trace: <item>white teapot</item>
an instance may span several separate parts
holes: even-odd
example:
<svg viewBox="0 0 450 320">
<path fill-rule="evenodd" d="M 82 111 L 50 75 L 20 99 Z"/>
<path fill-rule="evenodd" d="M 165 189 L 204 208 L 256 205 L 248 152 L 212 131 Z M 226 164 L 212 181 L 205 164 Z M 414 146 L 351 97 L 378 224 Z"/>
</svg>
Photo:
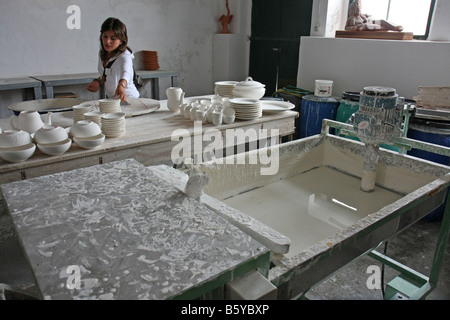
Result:
<svg viewBox="0 0 450 320">
<path fill-rule="evenodd" d="M 181 88 L 177 87 L 170 87 L 166 90 L 167 100 L 167 106 L 169 110 L 176 112 L 180 110 L 180 106 L 184 103 L 184 96 L 185 94 Z"/>
</svg>

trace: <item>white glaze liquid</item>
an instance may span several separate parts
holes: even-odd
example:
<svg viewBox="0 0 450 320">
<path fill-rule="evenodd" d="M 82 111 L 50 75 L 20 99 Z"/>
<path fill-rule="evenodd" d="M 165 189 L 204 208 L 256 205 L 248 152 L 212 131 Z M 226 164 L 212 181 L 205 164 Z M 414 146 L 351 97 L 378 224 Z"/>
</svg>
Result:
<svg viewBox="0 0 450 320">
<path fill-rule="evenodd" d="M 289 257 L 299 253 L 308 247 L 328 237 L 385 206 L 394 202 L 403 196 L 377 186 L 373 192 L 365 192 L 360 190 L 361 180 L 336 170 L 323 166 L 302 174 L 275 182 L 265 186 L 237 195 L 222 201 L 232 207 L 246 213 L 285 235 L 291 239 L 291 246 L 289 252 L 284 256 Z"/>
</svg>

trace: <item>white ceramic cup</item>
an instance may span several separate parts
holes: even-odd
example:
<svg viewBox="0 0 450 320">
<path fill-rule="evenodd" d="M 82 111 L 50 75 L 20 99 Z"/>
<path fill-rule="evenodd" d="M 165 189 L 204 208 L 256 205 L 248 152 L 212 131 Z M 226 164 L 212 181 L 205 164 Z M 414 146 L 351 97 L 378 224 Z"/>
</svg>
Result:
<svg viewBox="0 0 450 320">
<path fill-rule="evenodd" d="M 215 111 L 212 114 L 212 123 L 217 126 L 217 125 L 221 125 L 222 123 L 222 118 L 223 116 L 221 112 Z"/>
<path fill-rule="evenodd" d="M 211 106 L 211 108 L 210 106 L 206 112 L 206 122 L 212 123 L 212 114 L 215 109 Z"/>
<path fill-rule="evenodd" d="M 225 115 L 234 116 L 235 114 L 235 109 L 234 109 L 230 107 L 227 107 L 223 108 L 222 112 L 225 117 Z"/>
<path fill-rule="evenodd" d="M 228 124 L 230 124 L 234 122 L 235 120 L 235 115 L 228 115 L 224 114 L 223 117 L 223 123 Z"/>
<path fill-rule="evenodd" d="M 191 120 L 195 120 L 195 116 L 197 109 L 198 111 L 199 105 L 196 105 L 194 106 L 190 109 L 190 118 Z"/>
<path fill-rule="evenodd" d="M 230 105 L 230 101 L 229 103 L 230 98 L 225 97 L 221 99 L 223 100 L 222 101 L 223 107 L 229 107 Z"/>
<path fill-rule="evenodd" d="M 197 109 L 195 113 L 195 120 L 198 121 L 205 122 L 206 118 L 206 111 L 202 109 Z"/>
<path fill-rule="evenodd" d="M 180 108 L 179 113 L 180 111 L 180 115 L 184 116 L 184 113 L 187 106 L 189 106 L 189 104 L 185 103 L 181 105 Z"/>
<path fill-rule="evenodd" d="M 185 107 L 184 112 L 184 116 L 185 118 L 190 119 L 190 110 L 193 108 L 191 107 L 193 106 L 189 105 Z"/>
</svg>

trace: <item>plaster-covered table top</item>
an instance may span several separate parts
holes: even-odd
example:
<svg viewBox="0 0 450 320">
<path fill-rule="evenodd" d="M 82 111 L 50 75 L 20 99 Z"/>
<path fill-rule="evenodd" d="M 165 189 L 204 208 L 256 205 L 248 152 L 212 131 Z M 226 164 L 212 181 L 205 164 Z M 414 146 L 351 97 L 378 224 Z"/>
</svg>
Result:
<svg viewBox="0 0 450 320">
<path fill-rule="evenodd" d="M 1 185 L 2 192 L 18 233 L 22 245 L 34 273 L 37 284 L 44 299 L 170 299 L 226 275 L 237 276 L 236 268 L 242 269 L 258 260 L 268 264 L 270 252 L 262 245 L 220 217 L 196 200 L 188 197 L 160 174 L 132 159 L 128 159 Z"/>
</svg>

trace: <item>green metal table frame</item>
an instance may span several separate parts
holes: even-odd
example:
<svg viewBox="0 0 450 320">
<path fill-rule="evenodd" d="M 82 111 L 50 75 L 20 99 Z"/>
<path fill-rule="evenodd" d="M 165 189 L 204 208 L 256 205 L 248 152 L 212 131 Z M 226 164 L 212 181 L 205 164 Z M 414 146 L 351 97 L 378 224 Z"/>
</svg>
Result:
<svg viewBox="0 0 450 320">
<path fill-rule="evenodd" d="M 450 232 L 450 192 L 447 191 L 446 203 L 435 250 L 431 268 L 430 275 L 426 276 L 390 258 L 386 255 L 374 250 L 368 253 L 369 256 L 381 262 L 385 265 L 401 273 L 387 284 L 384 299 L 401 299 L 405 298 L 413 300 L 425 299 L 437 286 L 443 263 L 447 244 Z"/>
</svg>

